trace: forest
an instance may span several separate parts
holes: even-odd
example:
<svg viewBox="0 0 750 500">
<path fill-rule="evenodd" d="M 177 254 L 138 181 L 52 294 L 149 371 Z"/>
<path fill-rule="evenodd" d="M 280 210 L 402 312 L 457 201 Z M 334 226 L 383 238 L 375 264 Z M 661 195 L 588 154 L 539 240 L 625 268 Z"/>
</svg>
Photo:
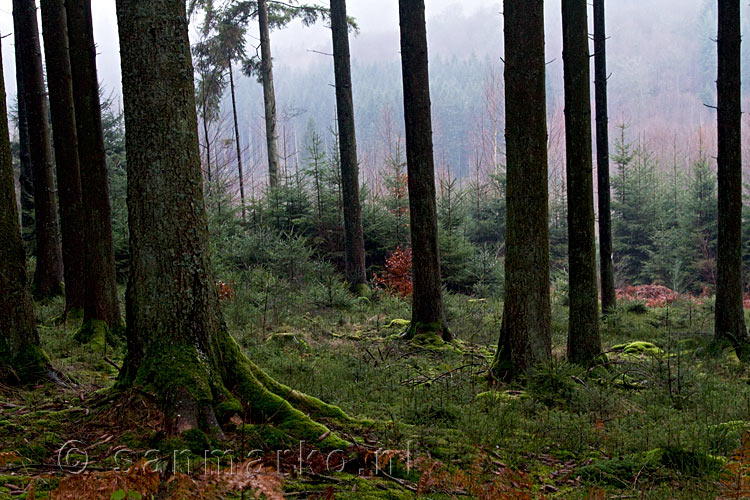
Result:
<svg viewBox="0 0 750 500">
<path fill-rule="evenodd" d="M 0 428 L 0 499 L 318 499 L 651 499 L 724 500 L 750 498 L 750 190 L 745 174 L 750 142 L 743 105 L 747 105 L 749 10 L 738 0 L 687 0 L 678 14 L 674 2 L 653 2 L 653 16 L 637 13 L 633 3 L 602 0 L 505 0 L 494 7 L 467 0 L 468 14 L 439 1 L 389 0 L 378 8 L 363 0 L 38 0 L 0 1 Z M 101 8 L 113 11 L 119 57 L 112 60 Z M 299 40 L 309 64 L 274 45 L 284 36 Z M 363 12 L 390 23 L 376 34 Z M 101 75 L 115 72 L 122 84 L 110 87 Z M 635 40 L 626 52 L 616 40 L 629 34 Z M 399 52 L 383 56 L 392 38 Z M 453 43 L 466 57 L 449 55 Z"/>
</svg>

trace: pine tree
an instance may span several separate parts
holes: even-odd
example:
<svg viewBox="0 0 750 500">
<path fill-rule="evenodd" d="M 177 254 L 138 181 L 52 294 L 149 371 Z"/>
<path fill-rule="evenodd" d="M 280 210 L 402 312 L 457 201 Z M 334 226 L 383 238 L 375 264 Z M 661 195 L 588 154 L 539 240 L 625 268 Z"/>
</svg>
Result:
<svg viewBox="0 0 750 500">
<path fill-rule="evenodd" d="M 185 2 L 181 0 L 116 0 L 121 54 L 127 145 L 129 226 L 132 255 L 127 300 L 127 356 L 119 379 L 122 387 L 136 386 L 156 395 L 167 415 L 167 431 L 175 433 L 203 429 L 221 438 L 221 424 L 236 411 L 248 414 L 249 418 L 277 426 L 279 431 L 295 439 L 315 441 L 324 449 L 348 445 L 311 418 L 349 419 L 341 410 L 279 384 L 246 358 L 228 332 L 221 312 L 216 288 L 210 268 L 208 230 L 203 195 L 194 90 L 191 63 Z"/>
<path fill-rule="evenodd" d="M 411 338 L 420 335 L 437 335 L 447 341 L 452 337 L 447 327 L 443 307 L 436 202 L 436 196 L 429 83 L 428 54 L 424 0 L 399 0 L 399 7 L 402 71 L 410 214 L 410 229 L 413 253 L 412 271 L 414 287 L 412 309 L 412 323 L 405 336 Z"/>
<path fill-rule="evenodd" d="M 13 0 L 14 29 L 18 36 L 16 40 L 20 54 L 17 66 L 21 68 L 23 97 L 29 135 L 30 162 L 33 176 L 35 221 L 36 227 L 36 269 L 34 277 L 34 293 L 41 298 L 51 297 L 60 293 L 63 280 L 63 267 L 52 161 L 48 110 L 35 1 L 31 0 Z"/>
<path fill-rule="evenodd" d="M 11 152 L 10 146 L 1 50 L 0 51 L 0 239 L 3 243 L 0 247 L 0 288 L 3 292 L 0 296 L 0 380 L 8 382 L 30 382 L 43 376 L 49 368 L 49 360 L 40 348 L 38 333 L 36 329 L 32 299 L 28 289 L 26 271 L 26 256 L 21 237 L 17 207 Z"/>
<path fill-rule="evenodd" d="M 544 43 L 544 1 L 505 0 L 504 7 L 505 49 L 507 173 L 508 212 L 507 223 L 507 247 L 505 265 L 505 292 L 502 325 L 496 355 L 491 368 L 493 378 L 501 380 L 525 375 L 537 365 L 551 359 L 551 345 L 548 213 L 548 175 Z"/>
<path fill-rule="evenodd" d="M 563 35 L 563 52 L 565 99 L 566 163 L 568 195 L 569 267 L 569 301 L 568 359 L 575 363 L 590 363 L 601 353 L 601 342 L 599 332 L 599 312 L 595 239 L 591 137 L 591 111 L 587 8 L 587 0 L 562 0 Z"/>
</svg>

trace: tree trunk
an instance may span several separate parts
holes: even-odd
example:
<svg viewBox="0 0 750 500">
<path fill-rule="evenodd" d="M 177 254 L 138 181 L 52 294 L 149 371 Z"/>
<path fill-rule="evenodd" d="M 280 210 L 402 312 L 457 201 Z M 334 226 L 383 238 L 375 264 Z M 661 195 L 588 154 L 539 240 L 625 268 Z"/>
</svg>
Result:
<svg viewBox="0 0 750 500">
<path fill-rule="evenodd" d="M 367 284 L 364 241 L 359 190 L 359 172 L 353 103 L 347 14 L 345 0 L 331 0 L 331 27 L 332 31 L 339 139 L 344 216 L 346 279 L 354 287 Z"/>
<path fill-rule="evenodd" d="M 35 293 L 41 298 L 47 298 L 60 293 L 63 279 L 63 266 L 57 215 L 55 184 L 53 172 L 48 113 L 35 1 L 31 0 L 13 0 L 13 13 L 15 30 L 19 33 L 20 64 L 22 69 L 24 99 L 29 135 L 30 158 L 34 180 L 34 197 L 37 251 L 37 264 L 34 280 Z"/>
<path fill-rule="evenodd" d="M 23 83 L 21 58 L 19 39 L 21 32 L 14 30 L 16 71 L 18 124 L 19 138 L 19 148 L 20 174 L 19 178 L 20 190 L 21 222 L 22 238 L 33 248 L 35 237 L 34 208 L 34 196 L 33 175 L 31 164 L 29 142 L 29 135 L 25 104 L 23 96 Z"/>
<path fill-rule="evenodd" d="M 83 326 L 76 336 L 77 340 L 85 342 L 100 338 L 107 329 L 119 328 L 121 324 L 120 309 L 116 286 L 116 277 L 106 156 L 102 125 L 101 109 L 96 64 L 96 47 L 94 42 L 90 0 L 66 0 L 66 7 L 78 143 L 80 171 L 86 227 L 86 295 Z"/>
<path fill-rule="evenodd" d="M 536 365 L 551 359 L 551 319 L 549 261 L 548 177 L 546 91 L 545 84 L 546 74 L 543 0 L 504 0 L 506 141 L 507 163 L 506 179 L 507 201 L 504 311 L 498 353 L 492 365 L 492 377 L 502 380 L 525 374 Z"/>
<path fill-rule="evenodd" d="M 44 375 L 49 365 L 46 357 L 40 347 L 31 296 L 27 287 L 26 256 L 21 236 L 17 209 L 9 135 L 1 51 L 0 52 L 0 242 L 0 288 L 3 292 L 0 296 L 0 380 L 18 382 L 32 381 Z"/>
<path fill-rule="evenodd" d="M 239 184 L 240 192 L 242 221 L 246 224 L 246 211 L 244 185 L 244 178 L 242 161 L 239 128 L 236 103 L 234 79 L 233 76 L 232 63 L 230 60 L 228 66 L 230 81 L 230 88 L 232 103 L 233 116 L 234 124 L 235 140 L 237 159 Z"/>
<path fill-rule="evenodd" d="M 594 217 L 591 120 L 589 50 L 588 49 L 587 0 L 562 0 L 566 143 L 568 203 L 569 265 L 569 312 L 568 357 L 571 362 L 583 364 L 591 362 L 601 354 L 601 343 L 599 331 L 599 315 Z"/>
<path fill-rule="evenodd" d="M 78 154 L 78 144 L 74 106 L 71 70 L 68 48 L 67 24 L 64 0 L 41 0 L 41 7 L 49 93 L 59 197 L 66 304 L 66 311 L 83 310 L 85 302 L 85 253 L 84 240 L 85 228 Z"/>
<path fill-rule="evenodd" d="M 261 75 L 263 90 L 266 128 L 267 150 L 269 170 L 269 186 L 275 189 L 278 185 L 278 164 L 279 160 L 275 93 L 273 79 L 273 67 L 271 51 L 267 0 L 258 0 L 258 15 L 261 50 Z"/>
<path fill-rule="evenodd" d="M 127 298 L 127 355 L 120 380 L 122 386 L 134 385 L 158 394 L 169 417 L 169 431 L 178 432 L 203 427 L 220 434 L 219 423 L 246 408 L 252 421 L 277 424 L 282 432 L 307 441 L 327 435 L 319 444 L 324 447 L 346 444 L 304 413 L 323 418 L 348 419 L 339 409 L 277 383 L 244 356 L 226 329 L 220 310 L 215 284 L 210 270 L 208 231 L 203 194 L 187 17 L 184 0 L 116 0 L 120 41 L 127 150 L 128 192 L 131 262 Z"/>
<path fill-rule="evenodd" d="M 616 305 L 616 298 L 613 261 L 612 257 L 613 251 L 611 217 L 611 203 L 609 151 L 607 82 L 605 0 L 594 0 L 594 35 L 595 69 L 596 127 L 596 137 L 599 225 L 599 237 L 601 296 L 602 309 L 605 313 L 614 309 Z"/>
<path fill-rule="evenodd" d="M 399 0 L 401 47 L 407 166 L 410 213 L 410 225 L 413 254 L 412 272 L 413 276 L 413 293 L 412 322 L 406 336 L 410 338 L 421 334 L 438 334 L 445 340 L 451 340 L 451 335 L 446 324 L 443 307 L 438 235 L 429 82 L 428 59 L 424 0 Z"/>
<path fill-rule="evenodd" d="M 718 250 L 717 263 L 718 271 L 715 322 L 715 336 L 717 340 L 728 339 L 736 345 L 739 353 L 748 341 L 743 308 L 742 251 L 742 183 L 741 134 L 741 64 L 740 57 L 741 37 L 739 0 L 718 0 L 718 73 L 717 86 L 718 108 Z"/>
</svg>

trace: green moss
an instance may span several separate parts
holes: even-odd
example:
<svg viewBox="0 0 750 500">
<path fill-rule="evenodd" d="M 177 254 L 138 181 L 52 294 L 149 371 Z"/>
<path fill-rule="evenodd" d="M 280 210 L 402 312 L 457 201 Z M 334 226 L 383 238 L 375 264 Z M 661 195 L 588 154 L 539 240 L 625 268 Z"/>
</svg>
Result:
<svg viewBox="0 0 750 500">
<path fill-rule="evenodd" d="M 242 405 L 238 400 L 231 398 L 215 406 L 214 409 L 217 419 L 221 424 L 225 424 L 231 418 L 235 415 L 242 415 L 244 411 Z"/>
<path fill-rule="evenodd" d="M 285 432 L 273 426 L 267 425 L 246 425 L 240 430 L 248 437 L 250 446 L 257 446 L 262 449 L 279 449 L 294 444 L 294 440 Z"/>
<path fill-rule="evenodd" d="M 643 341 L 634 341 L 634 342 L 612 346 L 611 349 L 615 351 L 633 355 L 642 355 L 658 357 L 665 355 L 664 351 L 652 343 Z"/>
<path fill-rule="evenodd" d="M 40 346 L 30 345 L 25 348 L 11 361 L 11 365 L 16 375 L 22 383 L 26 383 L 34 381 L 44 377 L 48 372 L 50 365 L 50 359 Z"/>
<path fill-rule="evenodd" d="M 211 449 L 211 444 L 205 433 L 198 429 L 191 429 L 182 433 L 181 437 L 185 444 L 186 448 L 196 455 L 203 456 L 206 451 Z"/>
<path fill-rule="evenodd" d="M 410 320 L 395 318 L 397 319 L 392 319 L 385 327 L 386 329 L 395 328 L 404 328 L 404 329 L 410 326 L 411 322 Z"/>
<path fill-rule="evenodd" d="M 82 344 L 91 344 L 94 346 L 103 348 L 106 342 L 110 341 L 111 334 L 109 327 L 105 321 L 94 319 L 89 319 L 84 321 L 79 330 L 74 335 L 74 340 Z"/>
</svg>

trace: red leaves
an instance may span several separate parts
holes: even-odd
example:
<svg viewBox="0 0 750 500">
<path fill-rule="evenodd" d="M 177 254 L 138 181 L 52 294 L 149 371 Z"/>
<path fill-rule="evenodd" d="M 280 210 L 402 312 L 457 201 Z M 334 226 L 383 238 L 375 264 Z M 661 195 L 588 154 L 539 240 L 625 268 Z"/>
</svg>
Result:
<svg viewBox="0 0 750 500">
<path fill-rule="evenodd" d="M 408 247 L 403 250 L 400 246 L 387 258 L 385 266 L 385 272 L 382 277 L 374 276 L 376 283 L 385 287 L 385 289 L 394 294 L 404 298 L 412 295 L 413 288 L 412 277 L 412 249 Z"/>
<path fill-rule="evenodd" d="M 222 302 L 230 301 L 230 302 L 234 300 L 236 296 L 235 286 L 233 281 L 226 283 L 220 280 L 217 284 L 217 288 L 219 299 Z"/>
<path fill-rule="evenodd" d="M 617 290 L 617 299 L 626 301 L 637 300 L 642 300 L 646 302 L 646 306 L 652 308 L 659 308 L 672 303 L 679 298 L 679 295 L 668 287 L 660 285 L 640 285 L 638 286 L 626 286 L 625 288 Z"/>
</svg>

